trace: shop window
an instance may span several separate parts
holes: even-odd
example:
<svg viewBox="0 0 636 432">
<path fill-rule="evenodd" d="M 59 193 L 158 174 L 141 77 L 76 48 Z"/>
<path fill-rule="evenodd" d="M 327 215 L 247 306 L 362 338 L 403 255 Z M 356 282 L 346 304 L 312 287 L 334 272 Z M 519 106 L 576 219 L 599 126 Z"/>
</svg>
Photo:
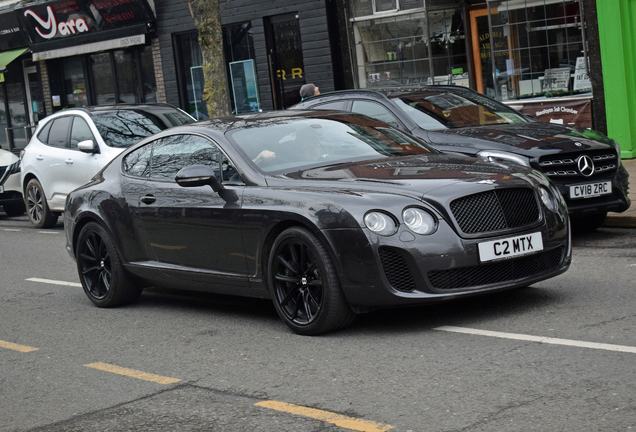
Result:
<svg viewBox="0 0 636 432">
<path fill-rule="evenodd" d="M 586 72 L 583 31 L 582 27 L 579 1 L 549 0 L 511 0 L 489 2 L 490 9 L 478 14 L 471 13 L 471 22 L 479 30 L 473 43 L 473 49 L 477 74 L 477 87 L 480 92 L 500 100 L 520 99 L 541 96 L 560 96 L 591 92 L 591 85 Z M 491 26 L 488 25 L 489 14 Z"/>
<path fill-rule="evenodd" d="M 87 92 L 85 66 L 83 57 L 70 57 L 64 59 L 63 66 L 64 81 L 66 93 L 66 102 L 69 107 L 81 107 L 89 105 Z"/>
<path fill-rule="evenodd" d="M 181 89 L 180 93 L 181 103 L 181 107 L 198 120 L 208 119 L 208 113 L 206 104 L 203 99 L 204 81 L 204 77 L 202 65 L 202 55 L 198 39 L 197 31 L 175 35 L 175 42 L 179 81 Z"/>
<path fill-rule="evenodd" d="M 251 23 L 244 23 L 229 25 L 223 27 L 223 40 L 226 63 L 231 106 L 233 113 L 252 112 L 261 110 L 259 93 L 254 59 L 255 59 L 254 47 Z"/>
<path fill-rule="evenodd" d="M 434 84 L 453 84 L 469 86 L 469 79 L 463 13 L 463 9 L 458 7 L 441 9 L 423 10 L 424 2 L 398 1 L 394 12 L 379 11 L 378 7 L 384 7 L 377 0 L 370 6 L 361 0 L 353 3 L 354 10 L 362 13 L 360 8 L 364 5 L 366 13 L 372 11 L 372 15 L 354 17 L 354 30 L 360 87 L 365 88 Z"/>
<path fill-rule="evenodd" d="M 90 62 L 94 81 L 95 95 L 97 104 L 101 105 L 110 104 L 116 104 L 114 77 L 109 53 L 90 54 Z"/>
</svg>

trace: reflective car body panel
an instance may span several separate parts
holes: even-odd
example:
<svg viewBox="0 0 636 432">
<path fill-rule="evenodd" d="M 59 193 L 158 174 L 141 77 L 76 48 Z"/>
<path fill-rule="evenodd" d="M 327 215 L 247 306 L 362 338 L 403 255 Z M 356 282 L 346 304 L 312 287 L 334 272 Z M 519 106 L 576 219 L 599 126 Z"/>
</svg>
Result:
<svg viewBox="0 0 636 432">
<path fill-rule="evenodd" d="M 581 218 L 590 215 L 625 211 L 630 205 L 628 194 L 628 173 L 620 162 L 620 150 L 613 140 L 596 131 L 537 121 L 530 118 L 500 103 L 466 88 L 455 86 L 426 86 L 410 91 L 388 90 L 384 91 L 359 90 L 341 91 L 323 94 L 309 98 L 289 109 L 328 109 L 336 103 L 347 111 L 360 112 L 377 118 L 423 139 L 440 150 L 472 155 L 489 150 L 522 156 L 528 165 L 544 173 L 553 180 L 566 200 L 571 217 Z M 611 181 L 613 190 L 609 194 L 588 196 L 583 199 L 570 199 L 570 186 Z M 590 174 L 582 174 L 577 161 L 588 155 L 594 165 L 594 171 Z M 483 124 L 476 124 L 478 116 L 471 111 L 480 103 L 487 108 L 480 113 Z M 455 96 L 471 101 L 459 106 L 451 105 Z M 421 102 L 438 98 L 436 102 L 425 108 L 421 108 Z M 458 110 L 458 114 L 452 114 L 453 110 Z"/>
<path fill-rule="evenodd" d="M 292 128 L 297 124 L 313 126 L 324 149 L 348 151 L 356 144 L 378 145 L 363 135 L 364 128 L 393 136 L 384 124 L 362 116 L 332 112 L 294 112 L 246 115 L 183 126 L 147 138 L 114 159 L 91 182 L 69 194 L 65 212 L 65 228 L 68 253 L 75 259 L 79 231 L 90 221 L 98 222 L 111 234 L 126 270 L 143 285 L 166 286 L 230 294 L 268 298 L 268 259 L 275 239 L 290 226 L 305 227 L 317 236 L 332 260 L 345 297 L 355 311 L 441 300 L 528 285 L 567 271 L 571 258 L 567 209 L 556 197 L 549 209 L 537 194 L 540 189 L 553 190 L 551 182 L 535 170 L 515 165 L 514 169 L 464 156 L 441 153 L 404 135 L 402 145 L 414 154 L 380 154 L 355 157 L 349 153 L 329 162 L 333 152 L 295 166 L 292 153 L 277 167 L 256 165 L 246 145 L 254 143 L 251 137 L 260 137 L 259 145 L 266 145 L 276 127 Z M 160 179 L 137 168 L 147 146 L 159 147 L 180 141 L 191 148 L 203 141 L 219 147 L 219 152 L 213 154 L 223 194 L 208 186 L 182 187 L 169 178 Z M 483 242 L 509 239 L 534 234 L 542 237 L 542 249 L 514 258 L 482 263 L 477 246 Z M 500 212 L 498 200 L 509 200 L 508 212 L 520 201 L 534 209 L 533 217 L 516 224 L 490 225 L 489 207 Z M 436 219 L 436 230 L 427 236 L 414 233 L 404 222 L 402 212 L 411 206 L 422 210 Z M 376 210 L 394 219 L 398 229 L 393 235 L 379 235 L 365 226 L 365 215 Z M 335 140 L 329 129 L 355 125 L 345 138 L 359 134 L 359 141 L 347 143 Z M 471 201 L 452 208 L 467 198 L 485 199 L 490 207 Z M 144 166 L 156 166 L 159 177 L 166 164 L 160 167 L 144 161 Z M 286 138 L 270 145 L 288 143 Z"/>
</svg>

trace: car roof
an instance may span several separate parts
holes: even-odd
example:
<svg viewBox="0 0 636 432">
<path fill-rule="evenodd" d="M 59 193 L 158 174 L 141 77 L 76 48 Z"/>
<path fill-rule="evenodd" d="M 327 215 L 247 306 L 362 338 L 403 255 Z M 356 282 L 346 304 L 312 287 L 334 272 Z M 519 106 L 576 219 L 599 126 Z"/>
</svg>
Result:
<svg viewBox="0 0 636 432">
<path fill-rule="evenodd" d="M 431 85 L 429 86 L 405 87 L 390 87 L 384 88 L 362 89 L 339 90 L 331 92 L 323 93 L 308 98 L 296 105 L 301 107 L 323 100 L 331 100 L 340 97 L 353 98 L 357 96 L 375 99 L 390 99 L 406 95 L 412 96 L 422 94 L 429 94 L 432 92 L 473 93 L 476 91 L 466 87 L 454 85 Z"/>
<path fill-rule="evenodd" d="M 173 109 L 177 110 L 178 108 L 170 104 L 164 103 L 156 103 L 134 104 L 129 104 L 128 103 L 124 104 L 100 105 L 81 107 L 76 107 L 70 108 L 63 110 L 64 112 L 77 111 L 81 111 L 85 112 L 89 114 L 96 112 L 119 110 L 140 110 L 149 109 L 164 108 Z"/>
</svg>

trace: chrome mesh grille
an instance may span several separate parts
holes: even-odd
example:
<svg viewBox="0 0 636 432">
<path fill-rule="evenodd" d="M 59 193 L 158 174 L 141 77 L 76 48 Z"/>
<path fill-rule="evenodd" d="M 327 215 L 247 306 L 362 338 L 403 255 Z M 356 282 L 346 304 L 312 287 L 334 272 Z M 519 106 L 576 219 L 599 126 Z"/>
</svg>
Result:
<svg viewBox="0 0 636 432">
<path fill-rule="evenodd" d="M 533 190 L 525 188 L 512 188 L 495 190 L 467 196 L 451 201 L 450 208 L 460 228 L 464 233 L 471 234 L 521 227 L 538 221 L 540 217 L 539 208 Z"/>
<path fill-rule="evenodd" d="M 469 267 L 434 271 L 428 273 L 429 281 L 434 288 L 444 290 L 467 288 L 512 281 L 548 273 L 558 269 L 563 260 L 564 246 L 555 249 L 523 257 Z"/>
<path fill-rule="evenodd" d="M 384 247 L 380 247 L 378 252 L 384 272 L 389 282 L 394 289 L 401 291 L 409 292 L 415 290 L 415 284 L 406 262 L 400 254 L 390 248 Z"/>
</svg>

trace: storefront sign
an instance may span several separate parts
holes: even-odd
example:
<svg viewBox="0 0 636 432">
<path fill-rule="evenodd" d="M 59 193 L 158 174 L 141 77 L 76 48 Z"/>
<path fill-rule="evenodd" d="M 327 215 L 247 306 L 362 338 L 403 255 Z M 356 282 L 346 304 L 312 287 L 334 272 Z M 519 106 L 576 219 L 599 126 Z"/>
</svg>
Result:
<svg viewBox="0 0 636 432">
<path fill-rule="evenodd" d="M 81 45 L 72 46 L 55 50 L 51 50 L 38 52 L 34 52 L 32 56 L 33 61 L 37 61 L 72 56 L 113 49 L 119 49 L 134 45 L 140 45 L 145 43 L 145 34 L 133 36 Z"/>
<path fill-rule="evenodd" d="M 147 24 L 156 20 L 146 0 L 71 0 L 59 1 L 49 2 L 29 5 L 16 11 L 18 17 L 31 40 L 32 44 L 36 44 L 76 37 L 83 34 L 102 32 L 118 29 L 140 24 Z"/>
<path fill-rule="evenodd" d="M 11 50 L 18 48 L 26 47 L 30 44 L 27 36 L 24 32 L 20 30 L 20 25 L 16 13 L 12 10 L 7 10 L 0 13 L 0 52 Z"/>
</svg>

